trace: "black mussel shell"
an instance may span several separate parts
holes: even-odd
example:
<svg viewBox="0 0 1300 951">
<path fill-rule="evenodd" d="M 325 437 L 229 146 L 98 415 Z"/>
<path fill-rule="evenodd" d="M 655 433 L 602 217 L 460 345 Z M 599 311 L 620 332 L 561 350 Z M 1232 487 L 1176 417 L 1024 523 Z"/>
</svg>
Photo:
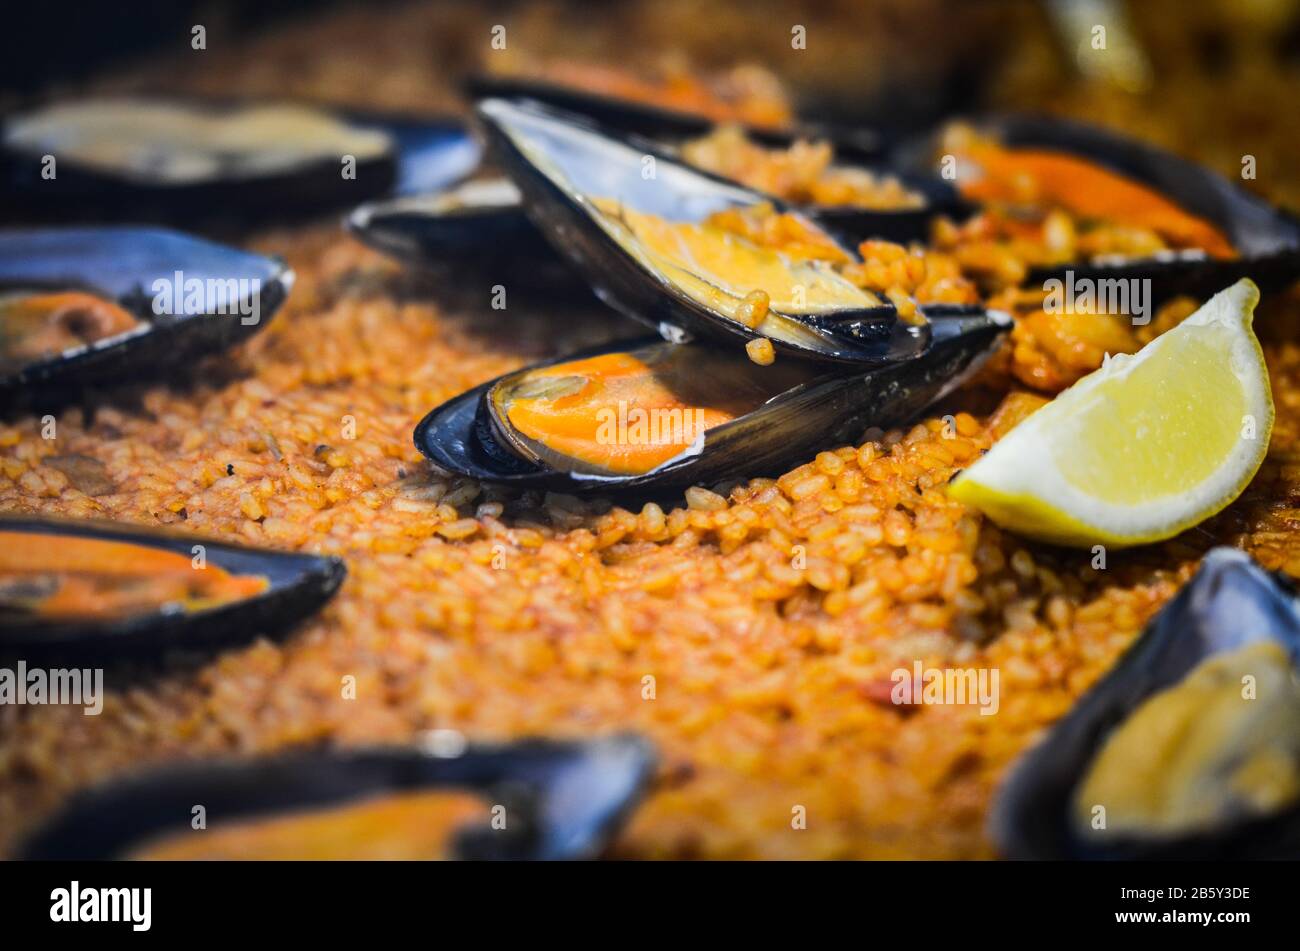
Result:
<svg viewBox="0 0 1300 951">
<path fill-rule="evenodd" d="M 378 131 L 391 137 L 396 149 L 396 174 L 392 189 L 395 195 L 422 195 L 445 188 L 473 172 L 482 160 L 483 147 L 460 119 L 400 115 L 371 112 L 346 112 L 343 117 L 361 129 Z M 349 201 L 364 200 L 366 196 L 353 191 Z"/>
<path fill-rule="evenodd" d="M 806 205 L 798 208 L 803 214 L 847 245 L 854 247 L 866 240 L 877 239 L 906 244 L 914 242 L 925 243 L 930 240 L 933 222 L 937 217 L 945 216 L 955 221 L 963 221 L 973 212 L 973 206 L 963 200 L 952 185 L 935 176 L 929 178 L 914 174 L 890 172 L 900 179 L 907 188 L 919 194 L 924 201 L 921 207 L 895 210 L 867 209 L 850 206 Z M 871 167 L 872 172 L 880 172 L 879 167 Z"/>
<path fill-rule="evenodd" d="M 1149 279 L 1155 304 L 1179 294 L 1205 297 L 1245 276 L 1254 280 L 1263 290 L 1278 289 L 1300 277 L 1300 218 L 1277 208 L 1212 171 L 1150 145 L 1086 123 L 1046 116 L 1007 115 L 972 119 L 972 126 L 1009 146 L 1042 148 L 1073 154 L 1131 178 L 1222 230 L 1238 253 L 1238 258 L 1221 260 L 1209 256 L 1176 252 L 1146 258 L 1082 261 L 1061 267 L 1035 269 L 1028 280 L 1036 284 L 1051 279 L 1064 280 L 1068 271 L 1076 279 Z M 895 163 L 915 171 L 933 169 L 935 141 L 900 146 Z"/>
<path fill-rule="evenodd" d="M 0 407 L 42 407 L 78 397 L 87 388 L 115 385 L 171 371 L 203 354 L 223 349 L 263 328 L 289 293 L 295 275 L 283 262 L 171 231 L 131 227 L 0 230 L 0 293 L 39 290 L 85 290 L 118 304 L 144 322 L 143 331 L 105 338 L 0 374 Z M 201 307 L 197 296 L 187 300 L 186 283 L 205 290 Z"/>
<path fill-rule="evenodd" d="M 747 208 L 767 201 L 781 212 L 786 207 L 758 193 L 691 168 L 651 143 L 609 136 L 586 120 L 533 103 L 490 99 L 479 103 L 478 111 L 500 162 L 521 190 L 526 211 L 550 243 L 576 266 L 603 300 L 630 317 L 657 328 L 666 338 L 682 342 L 697 334 L 744 342 L 761 335 L 700 302 L 666 277 L 652 272 L 606 230 L 592 199 L 611 197 L 629 208 L 672 221 L 699 221 L 711 213 L 731 208 Z M 798 357 L 863 365 L 880 365 L 911 357 L 925 349 L 929 328 L 904 322 L 890 303 L 878 306 L 830 310 L 821 321 L 804 316 L 784 318 L 791 338 L 767 333 L 777 349 Z M 655 174 L 646 177 L 647 158 L 653 158 Z"/>
<path fill-rule="evenodd" d="M 529 99 L 565 112 L 586 117 L 611 130 L 668 141 L 685 139 L 705 134 L 718 124 L 716 120 L 699 115 L 636 102 L 536 79 L 479 75 L 470 78 L 466 85 L 470 99 Z M 871 160 L 881 156 L 885 145 L 881 136 L 872 129 L 828 122 L 800 122 L 787 130 L 743 125 L 748 136 L 769 147 L 787 147 L 799 138 L 829 140 L 840 157 L 853 160 Z"/>
<path fill-rule="evenodd" d="M 371 114 L 332 114 L 316 107 L 291 106 L 302 114 L 338 124 L 338 141 L 301 154 L 277 155 L 274 150 L 232 149 L 219 145 L 194 155 L 194 166 L 185 166 L 175 148 L 163 140 L 134 161 L 88 162 L 71 150 L 69 129 L 88 122 L 111 129 L 112 109 L 123 110 L 121 138 L 142 135 L 130 116 L 158 109 L 175 110 L 178 117 L 232 120 L 256 116 L 259 110 L 286 108 L 283 104 L 159 99 L 64 103 L 7 118 L 0 136 L 0 184 L 15 215 L 24 220 L 89 220 L 176 223 L 191 227 L 207 222 L 258 221 L 289 215 L 311 215 L 363 201 L 394 190 L 413 192 L 441 186 L 468 173 L 478 163 L 480 148 L 460 122 Z M 62 129 L 53 127 L 64 109 L 81 109 L 81 115 L 69 115 Z M 46 155 L 56 158 L 55 177 L 47 178 Z M 344 175 L 343 157 L 353 155 L 356 164 Z"/>
<path fill-rule="evenodd" d="M 1225 824 L 1215 831 L 1176 839 L 1128 839 L 1103 846 L 1081 840 L 1069 821 L 1072 799 L 1110 732 L 1124 722 L 1142 702 L 1157 692 L 1177 684 L 1208 657 L 1260 641 L 1274 640 L 1286 649 L 1294 665 L 1300 664 L 1300 607 L 1287 579 L 1265 571 L 1246 554 L 1230 547 L 1209 551 L 1195 577 L 1163 608 L 1119 662 L 1010 772 L 994 806 L 991 821 L 992 836 L 1005 856 L 1018 859 L 1224 859 L 1300 858 L 1300 803 L 1276 815 Z"/>
<path fill-rule="evenodd" d="M 365 243 L 404 262 L 421 266 L 436 261 L 538 265 L 550 259 L 558 260 L 550 243 L 540 235 L 526 214 L 517 187 L 504 175 L 459 182 L 437 191 L 369 202 L 357 208 L 345 221 L 349 230 Z M 938 179 L 905 178 L 904 184 L 924 197 L 924 206 L 915 209 L 875 210 L 843 206 L 801 206 L 800 212 L 842 242 L 853 246 L 872 238 L 904 243 L 928 240 L 933 219 L 941 214 L 960 221 L 970 210 L 951 185 Z"/>
<path fill-rule="evenodd" d="M 337 557 L 254 549 L 211 540 L 107 522 L 66 520 L 10 515 L 0 517 L 0 532 L 36 533 L 78 539 L 94 539 L 131 543 L 177 553 L 192 559 L 200 545 L 207 564 L 237 575 L 265 576 L 269 586 L 255 596 L 205 609 L 189 611 L 159 611 L 93 621 L 53 621 L 19 615 L 0 616 L 0 652 L 31 658 L 41 656 L 89 656 L 105 660 L 161 654 L 170 651 L 203 651 L 250 642 L 260 636 L 280 632 L 319 609 L 336 591 L 347 573 L 343 561 Z"/>
<path fill-rule="evenodd" d="M 875 370 L 828 372 L 826 365 L 807 364 L 808 381 L 773 398 L 755 411 L 705 432 L 699 452 L 680 456 L 648 473 L 632 476 L 602 476 L 563 471 L 523 459 L 495 437 L 484 397 L 504 376 L 459 395 L 428 414 L 416 427 L 414 438 L 417 448 L 440 468 L 478 480 L 559 491 L 612 493 L 680 488 L 695 484 L 714 484 L 728 478 L 773 474 L 791 460 L 807 456 L 820 448 L 855 439 L 870 426 L 892 427 L 909 421 L 964 382 L 985 360 L 1009 326 L 1011 318 L 991 312 L 954 307 L 930 309 L 934 341 L 922 357 Z M 662 341 L 651 338 L 621 341 L 540 364 L 546 366 L 605 353 L 632 350 Z"/>
<path fill-rule="evenodd" d="M 525 214 L 517 188 L 507 177 L 499 176 L 461 181 L 439 190 L 376 200 L 359 206 L 344 220 L 347 230 L 365 244 L 405 264 L 422 269 L 452 271 L 457 278 L 482 277 L 489 286 L 504 282 L 543 292 L 551 303 L 568 302 L 594 303 L 592 291 L 565 259 L 558 255 Z"/>
<path fill-rule="evenodd" d="M 413 746 L 291 752 L 271 757 L 172 767 L 100 787 L 74 797 L 62 812 L 26 842 L 21 857 L 35 860 L 119 858 L 167 833 L 189 831 L 194 805 L 203 804 L 209 830 L 220 822 L 340 805 L 380 795 L 446 789 L 480 794 L 487 803 L 506 806 L 505 830 L 465 830 L 454 840 L 454 857 L 467 859 L 564 860 L 598 858 L 643 795 L 657 765 L 654 750 L 646 740 L 628 733 L 579 743 L 533 739 L 497 746 L 472 746 L 444 751 L 434 741 Z"/>
<path fill-rule="evenodd" d="M 551 259 L 561 266 L 552 249 L 524 213 L 517 187 L 508 178 L 496 177 L 464 181 L 437 192 L 376 201 L 359 206 L 346 220 L 346 227 L 363 242 L 404 262 L 422 266 L 434 261 L 465 262 L 528 262 L 536 266 Z"/>
</svg>

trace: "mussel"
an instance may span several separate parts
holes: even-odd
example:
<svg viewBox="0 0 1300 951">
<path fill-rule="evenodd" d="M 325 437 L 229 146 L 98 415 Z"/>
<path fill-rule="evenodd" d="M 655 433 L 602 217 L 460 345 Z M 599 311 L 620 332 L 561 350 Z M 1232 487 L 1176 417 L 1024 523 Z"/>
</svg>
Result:
<svg viewBox="0 0 1300 951">
<path fill-rule="evenodd" d="M 227 760 L 158 770 L 83 793 L 24 844 L 23 859 L 204 858 L 273 859 L 334 858 L 567 860 L 598 857 L 642 796 L 654 772 L 656 757 L 648 742 L 634 735 L 618 735 L 582 742 L 525 740 L 499 746 L 469 745 L 455 731 L 439 730 L 422 735 L 414 745 L 340 750 L 311 750 L 249 760 Z"/>
<path fill-rule="evenodd" d="M 7 118 L 0 137 L 5 187 L 18 214 L 28 217 L 182 222 L 189 225 L 212 218 L 259 219 L 293 213 L 312 214 L 398 189 L 414 191 L 440 187 L 466 174 L 479 161 L 478 147 L 460 123 L 363 114 L 344 115 L 305 105 L 281 103 L 240 103 L 158 98 L 119 98 L 62 101 Z"/>
<path fill-rule="evenodd" d="M 778 360 L 773 366 L 755 366 L 742 354 L 703 344 L 674 344 L 655 338 L 624 341 L 508 374 L 453 399 L 428 414 L 415 429 L 416 447 L 440 467 L 478 479 L 515 485 L 575 491 L 612 491 L 711 484 L 732 476 L 772 474 L 783 463 L 840 441 L 855 439 L 866 427 L 898 425 L 914 417 L 967 379 L 992 351 L 1011 321 L 1008 316 L 990 312 L 943 314 L 937 307 L 931 318 L 933 341 L 923 356 L 884 367 L 850 370 L 840 365 Z"/>
<path fill-rule="evenodd" d="M 1208 553 L 1194 578 L 1163 608 L 1117 665 L 1013 768 L 994 806 L 991 834 L 1008 857 L 1033 859 L 1236 858 L 1297 858 L 1300 854 L 1300 605 L 1287 579 L 1266 571 L 1240 550 L 1219 547 Z"/>
<path fill-rule="evenodd" d="M 164 372 L 203 354 L 224 348 L 264 327 L 288 294 L 294 274 L 283 262 L 169 231 L 125 227 L 115 228 L 23 229 L 0 231 L 0 407 L 42 406 L 74 398 L 87 388 L 117 384 Z"/>
<path fill-rule="evenodd" d="M 502 262 L 526 264 L 535 269 L 554 259 L 553 250 L 524 214 L 518 189 L 508 178 L 497 177 L 463 181 L 437 192 L 381 200 L 361 205 L 346 218 L 347 229 L 367 244 L 404 262 L 421 265 L 436 261 L 463 263 L 489 262 L 492 267 Z"/>
<path fill-rule="evenodd" d="M 481 164 L 483 147 L 463 121 L 454 117 L 415 116 L 368 111 L 347 111 L 340 115 L 358 128 L 383 134 L 391 139 L 396 150 L 396 172 L 392 190 L 395 195 L 420 195 L 443 189 L 463 179 Z M 354 191 L 349 198 L 354 202 L 365 197 Z"/>
<path fill-rule="evenodd" d="M 104 522 L 0 516 L 0 651 L 24 656 L 89 655 L 104 659 L 176 651 L 199 651 L 245 642 L 281 630 L 318 609 L 335 593 L 346 573 L 342 561 L 335 557 L 250 549 L 215 541 Z"/>
<path fill-rule="evenodd" d="M 930 334 L 923 316 L 902 317 L 894 304 L 854 285 L 830 264 L 855 258 L 817 225 L 758 193 L 688 167 L 651 143 L 608 135 L 586 121 L 532 103 L 490 99 L 480 103 L 477 109 L 500 161 L 522 192 L 526 211 L 557 250 L 570 259 L 603 300 L 629 316 L 656 327 L 668 339 L 684 341 L 698 335 L 744 342 L 764 336 L 785 353 L 826 361 L 882 365 L 923 352 Z M 780 240 L 774 245 L 751 239 L 750 232 L 770 232 Z M 751 296 L 758 288 L 764 298 L 756 309 Z"/>
<path fill-rule="evenodd" d="M 1053 225 L 1043 217 L 1048 209 L 1063 209 L 1073 221 L 1057 222 L 1067 230 L 1092 229 L 1074 235 L 1078 260 L 1030 262 L 1029 284 L 1057 280 L 1149 280 L 1154 304 L 1178 293 L 1203 296 L 1246 276 L 1265 289 L 1282 287 L 1300 276 L 1300 221 L 1203 167 L 1122 135 L 1075 121 L 1033 116 L 994 116 L 953 124 L 940 139 L 902 148 L 895 162 L 918 171 L 947 162 L 963 201 L 993 214 L 975 219 L 982 226 L 1004 220 L 1013 234 L 1041 226 L 1046 236 Z"/>
<path fill-rule="evenodd" d="M 346 219 L 349 230 L 364 242 L 403 261 L 421 266 L 433 261 L 519 263 L 536 267 L 554 256 L 554 250 L 527 218 L 519 190 L 509 178 L 481 170 L 475 178 L 429 193 L 374 201 L 361 206 Z M 804 201 L 797 206 L 800 213 L 835 236 L 852 243 L 873 239 L 907 242 L 927 239 L 932 222 L 939 214 L 961 220 L 970 210 L 951 186 L 939 178 L 899 177 L 887 172 L 878 180 L 873 169 L 850 166 L 834 169 L 845 197 L 835 202 Z M 684 142 L 662 141 L 660 147 L 724 178 L 727 171 L 693 160 L 715 153 L 720 165 L 731 145 L 716 146 L 707 139 Z M 864 206 L 851 196 L 862 180 L 883 190 L 887 184 L 890 193 L 873 206 Z M 734 127 L 716 134 L 734 135 Z"/>
<path fill-rule="evenodd" d="M 705 134 L 718 123 L 737 123 L 756 140 L 772 146 L 787 146 L 797 138 L 829 140 L 838 153 L 854 160 L 869 160 L 880 156 L 884 147 L 883 139 L 872 129 L 821 122 L 799 122 L 788 114 L 788 107 L 762 110 L 764 115 L 730 109 L 694 110 L 665 104 L 664 97 L 636 99 L 573 83 L 567 83 L 541 77 L 480 74 L 470 77 L 466 85 L 470 98 L 528 99 L 559 110 L 588 118 L 611 130 L 672 141 Z"/>
<path fill-rule="evenodd" d="M 758 94 L 748 108 L 710 95 L 708 77 L 676 72 L 662 88 L 618 67 L 605 67 L 565 61 L 546 65 L 540 70 L 479 74 L 468 79 L 467 94 L 474 100 L 492 99 L 527 100 L 592 121 L 610 132 L 647 138 L 676 153 L 693 140 L 717 133 L 721 129 L 737 130 L 754 143 L 772 149 L 789 149 L 799 143 L 827 143 L 833 148 L 837 165 L 900 177 L 909 190 L 919 193 L 923 208 L 866 209 L 830 204 L 811 206 L 799 203 L 802 210 L 842 236 L 858 240 L 874 238 L 897 241 L 925 240 L 935 214 L 963 217 L 969 210 L 948 183 L 922 168 L 914 175 L 888 162 L 892 137 L 859 122 L 834 121 L 813 111 L 797 116 L 779 89 L 771 89 L 762 72 L 737 67 L 753 81 L 742 84 Z M 862 101 L 855 98 L 851 112 L 860 117 Z M 898 110 L 886 108 L 892 120 Z M 927 96 L 927 105 L 933 107 L 933 96 Z"/>
</svg>

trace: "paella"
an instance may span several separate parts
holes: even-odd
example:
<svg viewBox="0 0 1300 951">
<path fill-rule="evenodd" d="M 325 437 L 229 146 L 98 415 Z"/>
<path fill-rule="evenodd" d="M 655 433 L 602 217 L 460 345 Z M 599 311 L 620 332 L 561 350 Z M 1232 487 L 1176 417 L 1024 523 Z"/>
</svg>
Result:
<svg viewBox="0 0 1300 951">
<path fill-rule="evenodd" d="M 538 5 L 524 5 L 497 60 L 493 16 L 411 7 L 332 13 L 185 67 L 149 61 L 95 77 L 76 103 L 27 102 L 5 122 L 1 170 L 16 200 L 0 246 L 0 853 L 35 857 L 924 859 L 1291 855 L 1300 847 L 1300 745 L 1294 728 L 1300 613 L 1290 579 L 1300 578 L 1300 224 L 1284 207 L 1300 186 L 1266 157 L 1284 153 L 1292 131 L 1278 113 L 1242 132 L 1241 154 L 1223 154 L 1193 93 L 1153 112 L 1169 85 L 1279 91 L 1297 70 L 1288 42 L 1300 9 L 1267 23 L 1222 19 L 1214 69 L 1190 73 L 1177 39 L 1148 44 L 1155 72 L 1096 75 L 1043 49 L 1057 24 L 965 10 L 971 31 L 1018 51 L 985 69 L 978 110 L 965 101 L 897 127 L 845 117 L 797 42 L 724 60 L 683 3 L 621 7 L 575 48 Z M 275 150 L 247 120 L 284 97 L 321 140 Z M 467 48 L 417 97 L 429 64 L 397 49 L 455 33 Z M 609 45 L 634 25 L 650 38 L 684 37 L 674 53 L 620 62 Z M 53 701 L 56 671 L 101 670 L 96 704 Z M 1071 84 L 1057 116 L 1020 116 L 1053 81 Z M 36 168 L 52 153 L 63 169 L 46 205 Z M 396 65 L 368 92 L 353 80 L 386 59 Z M 848 13 L 826 11 L 806 31 L 815 42 Z M 160 135 L 125 116 L 180 115 Z M 1276 36 L 1266 76 L 1247 54 Z M 954 76 L 916 75 L 920 89 L 960 87 Z M 886 99 L 896 77 L 857 76 Z M 1132 4 L 1138 34 L 1155 13 Z M 253 103 L 212 103 L 217 88 Z"/>
</svg>

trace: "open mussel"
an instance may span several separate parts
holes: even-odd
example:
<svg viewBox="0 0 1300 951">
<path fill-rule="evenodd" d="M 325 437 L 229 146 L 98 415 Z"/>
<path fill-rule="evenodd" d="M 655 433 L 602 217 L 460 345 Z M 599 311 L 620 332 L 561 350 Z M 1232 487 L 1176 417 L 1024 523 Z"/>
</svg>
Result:
<svg viewBox="0 0 1300 951">
<path fill-rule="evenodd" d="M 28 859 L 442 859 L 570 860 L 599 857 L 641 797 L 654 773 L 656 755 L 648 742 L 632 734 L 580 742 L 525 740 L 503 745 L 469 745 L 454 731 L 437 729 L 410 746 L 294 752 L 258 759 L 221 761 L 163 769 L 83 793 L 26 843 L 22 856 Z"/>
<path fill-rule="evenodd" d="M 0 160 L 13 211 L 31 219 L 66 218 L 106 220 L 193 222 L 227 218 L 258 219 L 293 213 L 311 214 L 397 190 L 414 191 L 440 187 L 466 174 L 479 160 L 479 148 L 460 123 L 399 117 L 335 114 L 313 106 L 283 103 L 240 103 L 158 98 L 121 98 L 62 101 L 7 118 L 0 134 Z"/>
<path fill-rule="evenodd" d="M 1300 221 L 1209 170 L 1151 146 L 1080 122 L 1046 117 L 1002 116 L 949 125 L 938 138 L 901 150 L 900 163 L 928 170 L 938 166 L 953 176 L 962 200 L 980 209 L 965 225 L 935 232 L 940 248 L 965 244 L 1006 245 L 1028 264 L 1027 282 L 1041 284 L 1047 281 L 1149 280 L 1153 303 L 1181 293 L 1203 296 L 1246 276 L 1265 289 L 1284 286 L 1300 275 Z M 968 254 L 971 263 L 983 259 L 996 266 L 997 253 Z"/>
<path fill-rule="evenodd" d="M 879 157 L 885 144 L 873 129 L 822 122 L 807 122 L 796 118 L 788 102 L 774 89 L 749 88 L 747 96 L 722 98 L 710 94 L 696 81 L 690 83 L 695 93 L 682 98 L 680 81 L 662 89 L 597 68 L 594 75 L 583 64 L 556 64 L 570 75 L 476 75 L 469 78 L 466 91 L 471 99 L 528 99 L 559 110 L 586 117 L 611 130 L 669 141 L 678 141 L 708 133 L 717 124 L 736 124 L 751 137 L 767 145 L 785 147 L 799 138 L 829 140 L 840 154 L 858 161 Z"/>
<path fill-rule="evenodd" d="M 111 227 L 0 230 L 0 405 L 41 407 L 77 397 L 88 388 L 117 384 L 167 372 L 203 354 L 225 348 L 264 327 L 288 294 L 294 273 L 280 261 L 173 232 L 143 228 Z"/>
<path fill-rule="evenodd" d="M 1003 852 L 1013 858 L 1048 859 L 1071 858 L 1296 858 L 1300 852 L 1300 607 L 1288 580 L 1265 571 L 1242 551 L 1220 547 L 1207 554 L 1196 576 L 1160 612 L 1121 660 L 1012 770 L 993 809 L 992 834 Z"/>
<path fill-rule="evenodd" d="M 348 230 L 369 245 L 404 262 L 420 265 L 441 261 L 460 263 L 490 261 L 526 264 L 535 269 L 554 256 L 551 246 L 533 226 L 524 213 L 518 188 L 507 178 L 499 177 L 466 180 L 437 192 L 379 200 L 361 205 L 345 219 Z"/>
<path fill-rule="evenodd" d="M 923 315 L 914 310 L 905 317 L 893 303 L 857 286 L 836 269 L 836 264 L 854 262 L 853 255 L 812 222 L 755 192 L 691 168 L 651 144 L 607 135 L 583 120 L 532 103 L 490 99 L 477 108 L 500 161 L 522 192 L 526 209 L 540 230 L 583 274 L 602 299 L 629 316 L 656 327 L 666 338 L 681 341 L 700 335 L 747 342 L 764 336 L 781 351 L 815 360 L 882 365 L 919 354 L 927 345 L 930 332 Z"/>
<path fill-rule="evenodd" d="M 18 516 L 0 516 L 0 651 L 28 658 L 50 654 L 92 655 L 104 659 L 175 651 L 204 650 L 241 643 L 279 631 L 316 610 L 330 598 L 346 575 L 342 561 L 334 557 L 251 549 L 214 541 L 115 524 Z"/>
<path fill-rule="evenodd" d="M 483 147 L 463 121 L 454 117 L 435 117 L 367 111 L 348 111 L 341 115 L 358 129 L 384 134 L 394 143 L 396 167 L 392 192 L 398 196 L 428 194 L 445 188 L 472 173 L 482 162 Z M 359 192 L 353 192 L 349 197 L 352 202 L 364 198 Z"/>
<path fill-rule="evenodd" d="M 856 165 L 831 164 L 828 144 L 800 142 L 787 153 L 769 153 L 734 126 L 726 126 L 695 140 L 658 142 L 662 148 L 695 167 L 791 203 L 804 216 L 838 238 L 853 244 L 870 239 L 906 242 L 926 240 L 937 215 L 961 219 L 969 211 L 952 186 L 938 178 L 916 178 Z M 527 218 L 519 190 L 509 178 L 482 170 L 476 177 L 433 192 L 379 200 L 362 205 L 347 218 L 347 228 L 362 241 L 405 262 L 423 266 L 435 261 L 517 263 L 533 267 L 555 257 L 554 250 Z"/>
<path fill-rule="evenodd" d="M 886 367 L 853 371 L 834 365 L 789 361 L 762 367 L 726 350 L 701 344 L 673 344 L 654 338 L 620 342 L 509 374 L 476 388 L 435 409 L 416 427 L 415 442 L 420 451 L 442 468 L 480 480 L 574 492 L 667 489 L 775 472 L 785 463 L 835 443 L 855 439 L 867 427 L 903 424 L 962 383 L 990 354 L 1009 325 L 1009 318 L 995 313 L 936 315 L 932 345 L 923 356 Z"/>
</svg>

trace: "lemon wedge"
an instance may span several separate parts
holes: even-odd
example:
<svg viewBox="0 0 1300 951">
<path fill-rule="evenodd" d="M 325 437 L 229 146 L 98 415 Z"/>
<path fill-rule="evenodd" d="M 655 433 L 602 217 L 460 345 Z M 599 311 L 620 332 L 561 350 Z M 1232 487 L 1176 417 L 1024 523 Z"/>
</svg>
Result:
<svg viewBox="0 0 1300 951">
<path fill-rule="evenodd" d="M 1217 294 L 1181 324 L 1155 339 L 1136 354 L 1115 356 L 1026 419 L 948 486 L 950 497 L 984 511 L 994 522 L 1016 533 L 1058 544 L 1128 546 L 1167 539 L 1219 512 L 1242 492 L 1265 458 L 1275 414 L 1262 350 L 1250 327 L 1260 291 L 1252 281 L 1244 279 Z"/>
</svg>

